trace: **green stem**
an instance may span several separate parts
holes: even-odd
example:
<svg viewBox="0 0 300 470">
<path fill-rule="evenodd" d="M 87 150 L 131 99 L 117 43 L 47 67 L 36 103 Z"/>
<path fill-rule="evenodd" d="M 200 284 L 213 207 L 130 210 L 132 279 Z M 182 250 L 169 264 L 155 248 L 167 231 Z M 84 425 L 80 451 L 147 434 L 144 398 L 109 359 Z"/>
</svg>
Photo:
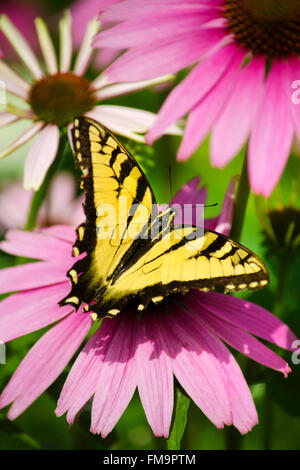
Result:
<svg viewBox="0 0 300 470">
<path fill-rule="evenodd" d="M 271 448 L 271 442 L 273 423 L 273 411 L 272 400 L 269 394 L 265 390 L 264 403 L 264 413 L 265 417 L 264 436 L 264 450 L 270 450 Z"/>
<path fill-rule="evenodd" d="M 286 307 L 287 294 L 289 291 L 288 287 L 290 282 L 291 274 L 291 268 L 292 264 L 291 259 L 288 253 L 281 256 L 278 256 L 277 261 L 278 265 L 277 274 L 277 286 L 274 298 L 274 302 L 273 313 L 277 316 L 282 317 L 286 311 Z"/>
<path fill-rule="evenodd" d="M 38 214 L 40 208 L 46 197 L 50 183 L 54 175 L 60 167 L 62 163 L 62 159 L 66 144 L 67 140 L 67 135 L 64 131 L 61 136 L 59 145 L 56 157 L 54 161 L 50 167 L 39 189 L 35 192 L 32 200 L 30 209 L 25 227 L 25 230 L 33 230 L 35 227 Z"/>
<path fill-rule="evenodd" d="M 180 445 L 187 421 L 187 414 L 190 402 L 190 399 L 177 382 L 175 384 L 175 403 L 172 422 L 171 427 L 169 438 L 167 441 L 167 450 L 180 450 Z"/>
<path fill-rule="evenodd" d="M 242 230 L 249 197 L 250 193 L 250 189 L 248 177 L 247 156 L 247 150 L 246 152 L 240 177 L 236 196 L 234 204 L 234 209 L 233 220 L 230 235 L 235 241 L 239 241 L 241 234 Z"/>
<path fill-rule="evenodd" d="M 250 189 L 248 177 L 247 156 L 247 150 L 245 155 L 241 174 L 239 180 L 237 192 L 236 197 L 234 203 L 234 208 L 232 225 L 230 234 L 231 238 L 238 242 L 240 239 L 244 222 L 247 206 L 250 193 Z M 242 437 L 240 433 L 232 426 L 228 428 L 227 427 L 225 436 L 226 442 L 226 446 L 227 450 L 239 450 L 242 446 Z"/>
</svg>

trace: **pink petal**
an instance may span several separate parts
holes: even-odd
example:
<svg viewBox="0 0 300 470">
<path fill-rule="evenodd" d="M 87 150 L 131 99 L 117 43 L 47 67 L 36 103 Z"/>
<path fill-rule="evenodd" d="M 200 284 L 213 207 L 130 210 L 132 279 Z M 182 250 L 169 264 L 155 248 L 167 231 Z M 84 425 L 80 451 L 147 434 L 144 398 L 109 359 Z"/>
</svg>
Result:
<svg viewBox="0 0 300 470">
<path fill-rule="evenodd" d="M 5 293 L 23 290 L 52 285 L 58 283 L 64 282 L 66 279 L 66 273 L 69 267 L 64 264 L 62 265 L 56 265 L 46 262 L 37 262 L 1 269 L 0 274 L 0 294 Z"/>
<path fill-rule="evenodd" d="M 278 182 L 289 156 L 292 144 L 294 130 L 287 91 L 287 84 L 289 83 L 287 66 L 285 62 L 281 61 L 275 61 L 272 65 L 266 84 L 265 94 L 262 101 L 252 133 L 250 137 L 248 158 L 249 170 L 249 175 L 251 187 L 255 193 L 268 197 Z"/>
<path fill-rule="evenodd" d="M 174 36 L 174 30 L 177 31 L 176 38 L 188 32 L 192 35 L 199 30 L 202 24 L 215 18 L 215 12 L 211 10 L 206 10 L 201 9 L 197 10 L 189 11 L 170 12 L 166 15 L 162 15 L 159 11 L 149 16 L 144 16 L 141 18 L 132 18 L 125 22 L 112 27 L 107 30 L 100 33 L 96 38 L 94 42 L 94 47 L 107 47 L 120 49 L 124 49 L 141 45 L 141 40 L 144 46 L 158 40 L 163 40 Z"/>
<path fill-rule="evenodd" d="M 221 320 L 211 312 L 209 305 L 206 310 L 204 305 L 200 311 L 198 306 L 198 312 L 197 320 L 209 329 L 232 347 L 240 352 L 244 355 L 268 367 L 282 372 L 286 377 L 290 370 L 288 364 L 279 356 L 255 338 L 245 331 L 223 320 Z"/>
<path fill-rule="evenodd" d="M 43 125 L 43 123 L 42 122 L 38 122 L 31 125 L 18 135 L 18 137 L 8 144 L 5 148 L 1 150 L 0 154 L 0 158 L 2 158 L 8 155 L 16 150 L 27 142 L 31 139 L 39 132 Z"/>
<path fill-rule="evenodd" d="M 68 282 L 63 283 L 23 292 L 11 295 L 0 302 L 1 311 L 0 318 L 1 341 L 7 342 L 11 340 L 37 330 L 55 322 L 70 313 L 70 307 L 59 307 L 58 302 L 68 294 L 70 287 Z"/>
<path fill-rule="evenodd" d="M 17 182 L 15 183 L 8 183 L 2 187 L 2 190 L 0 194 L 0 224 L 4 230 L 11 227 L 16 228 L 24 228 L 26 221 L 26 217 L 28 213 L 33 195 L 33 191 L 24 191 L 21 182 Z"/>
<path fill-rule="evenodd" d="M 151 112 L 139 109 L 115 105 L 99 105 L 94 107 L 94 109 L 86 114 L 88 116 L 100 121 L 114 132 L 120 134 L 138 141 L 144 142 L 144 137 L 140 134 L 145 133 L 154 122 L 156 115 Z M 166 133 L 180 135 L 183 131 L 176 125 L 172 125 L 166 131 Z"/>
<path fill-rule="evenodd" d="M 72 244 L 75 242 L 76 235 L 74 227 L 66 225 L 57 225 L 53 226 L 39 229 L 39 232 L 44 233 L 55 238 L 60 239 L 64 241 L 66 241 Z"/>
<path fill-rule="evenodd" d="M 70 315 L 61 321 L 47 332 L 41 338 L 32 348 L 21 363 L 3 392 L 0 399 L 0 407 L 3 408 L 13 401 L 14 402 L 9 411 L 8 416 L 10 420 L 14 419 L 18 416 L 49 387 L 64 369 L 86 336 L 90 328 L 92 321 L 89 315 L 84 315 L 78 312 Z"/>
<path fill-rule="evenodd" d="M 164 129 L 191 110 L 191 108 L 197 104 L 213 87 L 215 83 L 219 80 L 229 67 L 237 51 L 235 47 L 229 45 L 209 56 L 197 65 L 189 74 L 168 96 L 160 110 L 154 125 L 147 135 L 147 142 L 151 144 L 156 139 L 162 135 Z"/>
<path fill-rule="evenodd" d="M 0 113 L 0 127 L 5 127 L 5 126 L 18 120 L 20 119 L 18 117 L 4 111 L 3 111 L 1 112 Z"/>
<path fill-rule="evenodd" d="M 167 39 L 155 42 L 149 45 L 139 46 L 130 50 L 124 54 L 111 65 L 106 71 L 111 82 L 121 82 L 145 80 L 155 78 L 167 74 L 176 72 L 181 69 L 193 64 L 197 60 L 212 47 L 216 45 L 223 37 L 223 32 L 219 29 L 210 29 L 196 32 L 192 36 L 188 33 L 177 38 Z"/>
<path fill-rule="evenodd" d="M 231 91 L 239 72 L 243 54 L 234 47 L 226 46 L 232 51 L 233 56 L 225 71 L 216 84 L 209 91 L 196 105 L 191 112 L 188 118 L 184 135 L 177 156 L 178 160 L 186 160 L 197 148 L 206 136 L 215 120 L 221 111 L 224 104 Z M 213 71 L 218 73 L 219 69 L 217 65 L 219 61 L 213 61 Z M 222 50 L 216 54 L 221 54 Z"/>
<path fill-rule="evenodd" d="M 78 413 L 95 392 L 101 367 L 111 341 L 114 335 L 118 323 L 118 319 L 104 319 L 99 328 L 94 334 L 81 351 L 73 365 L 64 385 L 58 401 L 57 408 L 55 412 L 57 416 L 61 416 L 67 411 L 67 419 L 68 423 L 73 424 L 75 418 Z"/>
<path fill-rule="evenodd" d="M 182 322 L 186 322 L 186 316 L 193 325 L 196 317 L 197 324 L 195 330 L 195 335 L 206 350 L 213 354 L 220 365 L 219 370 L 221 373 L 224 385 L 230 401 L 230 405 L 232 416 L 232 423 L 243 435 L 251 430 L 253 426 L 258 423 L 257 413 L 255 407 L 249 388 L 241 371 L 233 356 L 215 334 L 212 334 L 207 326 L 206 322 L 202 321 L 202 311 L 197 314 L 192 309 L 191 313 L 181 309 L 180 314 L 182 317 Z"/>
<path fill-rule="evenodd" d="M 300 62 L 299 58 L 291 58 L 288 62 L 289 74 L 291 86 L 291 91 L 290 89 L 291 95 L 290 103 L 291 107 L 292 115 L 298 138 L 300 141 L 300 90 Z M 296 83 L 296 89 L 295 86 L 295 81 Z"/>
<path fill-rule="evenodd" d="M 236 178 L 232 178 L 229 184 L 222 206 L 221 212 L 218 217 L 209 219 L 205 219 L 205 228 L 208 229 L 214 230 L 218 232 L 228 236 L 230 232 L 232 223 L 234 202 L 236 183 Z"/>
<path fill-rule="evenodd" d="M 105 22 L 126 21 L 134 18 L 147 17 L 150 15 L 157 14 L 159 7 L 159 16 L 167 16 L 171 13 L 178 12 L 178 13 L 203 11 L 204 10 L 216 6 L 222 2 L 222 0 L 214 0 L 207 6 L 203 5 L 197 1 L 167 0 L 153 0 L 150 2 L 147 0 L 130 0 L 132 1 L 118 2 L 113 2 L 117 4 L 107 9 L 101 16 L 101 21 Z"/>
<path fill-rule="evenodd" d="M 175 314 L 173 308 L 172 318 L 159 316 L 159 321 L 161 318 L 161 330 L 164 336 L 165 346 L 172 361 L 174 374 L 182 386 L 188 394 L 210 420 L 214 423 L 216 427 L 221 428 L 226 424 L 232 424 L 232 420 L 229 399 L 225 389 L 221 375 L 219 362 L 211 352 L 206 350 L 195 335 L 195 328 L 193 323 L 188 323 L 186 318 L 184 318 L 184 326 L 179 320 L 179 316 Z"/>
<path fill-rule="evenodd" d="M 204 294 L 193 290 L 188 297 L 192 296 L 196 303 L 203 305 L 215 315 L 239 328 L 243 329 L 257 336 L 288 350 L 293 350 L 292 344 L 296 337 L 286 324 L 266 310 L 261 307 L 246 300 L 228 295 L 212 292 Z"/>
<path fill-rule="evenodd" d="M 172 199 L 169 205 L 178 204 L 182 205 L 187 204 L 205 204 L 206 199 L 207 195 L 207 191 L 206 187 L 199 188 L 201 180 L 199 177 L 195 177 L 185 184 Z"/>
<path fill-rule="evenodd" d="M 137 323 L 136 314 L 131 315 L 127 311 L 125 315 L 120 319 L 117 330 L 110 343 L 99 373 L 98 381 L 92 406 L 92 417 L 91 432 L 96 433 L 101 433 L 102 437 L 106 437 L 113 428 L 125 410 L 132 397 L 136 387 L 135 364 L 136 333 Z"/>
<path fill-rule="evenodd" d="M 50 237 L 45 234 L 36 232 L 30 232 L 19 230 L 11 230 L 6 233 L 6 239 L 0 243 L 0 249 L 8 253 L 19 256 L 46 261 L 55 261 L 62 262 L 63 259 L 67 258 L 67 262 L 71 256 L 71 251 L 72 249 L 69 243 Z"/>
<path fill-rule="evenodd" d="M 57 126 L 53 125 L 47 125 L 40 133 L 31 148 L 27 156 L 24 169 L 24 188 L 28 189 L 32 188 L 36 190 L 39 188 L 49 168 L 54 160 L 55 159 L 59 143 L 59 131 Z"/>
<path fill-rule="evenodd" d="M 148 315 L 148 312 L 138 323 L 137 341 L 138 345 L 136 353 L 136 367 L 137 383 L 140 397 L 149 423 L 155 436 L 161 436 L 168 437 L 172 417 L 173 405 L 173 374 L 170 359 L 165 351 L 160 331 L 160 324 L 156 320 L 157 315 Z"/>
<path fill-rule="evenodd" d="M 214 125 L 211 140 L 211 160 L 213 165 L 219 167 L 224 167 L 240 150 L 247 138 L 250 132 L 260 104 L 264 90 L 265 58 L 255 58 L 249 64 L 241 69 L 237 77 L 234 87 L 228 96 L 224 110 L 219 116 Z"/>
<path fill-rule="evenodd" d="M 206 198 L 207 193 L 206 186 L 199 189 L 200 179 L 201 178 L 195 177 L 182 187 L 180 191 L 175 195 L 170 204 L 178 212 L 174 220 L 174 224 L 187 225 L 191 224 L 196 225 L 203 225 L 204 206 Z"/>
</svg>

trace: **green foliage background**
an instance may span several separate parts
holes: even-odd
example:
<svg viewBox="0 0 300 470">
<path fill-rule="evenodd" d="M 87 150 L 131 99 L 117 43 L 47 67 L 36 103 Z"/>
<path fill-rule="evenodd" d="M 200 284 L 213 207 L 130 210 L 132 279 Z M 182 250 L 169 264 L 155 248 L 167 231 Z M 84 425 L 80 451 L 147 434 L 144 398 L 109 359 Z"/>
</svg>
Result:
<svg viewBox="0 0 300 470">
<path fill-rule="evenodd" d="M 250 362 L 243 356 L 234 352 L 250 385 L 258 412 L 260 423 L 244 437 L 233 429 L 217 430 L 214 426 L 192 402 L 189 408 L 188 419 L 182 442 L 182 449 L 222 449 L 231 448 L 254 449 L 300 449 L 300 365 L 292 365 L 291 354 L 276 350 L 283 355 L 293 368 L 293 373 L 285 380 L 281 374 Z M 13 423 L 6 418 L 7 409 L 0 411 L 0 450 L 8 449 L 160 449 L 166 446 L 164 439 L 154 437 L 148 424 L 137 391 L 129 406 L 111 434 L 104 440 L 89 432 L 90 416 L 90 404 L 86 406 L 73 426 L 69 427 L 64 417 L 56 418 L 54 411 L 59 394 L 69 369 L 69 367 L 42 396 Z M 205 141 L 188 162 L 179 164 L 174 159 L 180 138 L 167 136 L 155 143 L 153 149 L 124 140 L 145 170 L 158 201 L 164 203 L 170 201 L 169 168 L 171 164 L 173 194 L 192 177 L 199 175 L 208 189 L 208 204 L 218 203 L 218 207 L 206 208 L 206 217 L 212 217 L 219 212 L 227 186 L 232 177 L 241 173 L 244 150 L 224 170 L 212 168 L 209 162 L 209 138 Z M 256 293 L 247 293 L 242 295 L 274 312 L 276 308 L 277 274 L 281 267 L 276 264 L 276 257 L 266 259 L 261 230 L 256 211 L 255 197 L 250 195 L 241 242 L 264 258 L 271 272 L 271 286 Z M 300 261 L 295 257 L 295 262 L 290 266 L 291 276 L 283 296 L 283 319 L 300 337 L 299 287 Z M 38 331 L 7 344 L 7 363 L 0 366 L 0 390 L 5 385 L 26 353 L 44 331 Z M 154 90 L 145 90 L 132 95 L 112 100 L 112 103 L 137 107 L 157 112 L 168 90 L 161 92 Z M 27 144 L 5 160 L 0 162 L 0 185 L 21 178 L 24 159 L 31 144 Z M 287 199 L 292 182 L 299 173 L 300 159 L 295 155 L 290 159 L 280 184 L 280 190 Z M 14 124 L 0 131 L 1 148 L 14 137 L 20 128 L 20 124 Z M 14 258 L 0 252 L 0 268 L 15 264 Z M 55 12 L 70 2 L 50 2 L 42 2 L 49 5 L 48 11 Z M 64 165 L 76 177 L 72 155 L 70 151 Z M 299 195 L 297 195 L 297 207 L 299 207 Z M 277 198 L 277 189 L 272 200 Z"/>
</svg>

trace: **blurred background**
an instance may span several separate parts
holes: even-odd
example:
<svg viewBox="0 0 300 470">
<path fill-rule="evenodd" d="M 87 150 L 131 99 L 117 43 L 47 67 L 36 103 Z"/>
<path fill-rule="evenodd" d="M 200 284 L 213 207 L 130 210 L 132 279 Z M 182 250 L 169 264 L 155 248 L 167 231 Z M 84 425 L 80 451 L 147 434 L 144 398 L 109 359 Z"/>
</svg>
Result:
<svg viewBox="0 0 300 470">
<path fill-rule="evenodd" d="M 191 401 L 188 416 L 188 422 L 182 442 L 182 449 L 222 449 L 231 448 L 254 449 L 300 449 L 300 443 L 300 366 L 291 365 L 291 353 L 276 352 L 284 356 L 293 368 L 293 373 L 285 380 L 280 373 L 268 370 L 233 351 L 250 385 L 257 409 L 260 423 L 244 437 L 232 428 L 217 430 Z M 104 440 L 90 433 L 90 406 L 86 406 L 73 426 L 69 427 L 64 417 L 56 418 L 53 411 L 70 366 L 54 384 L 25 412 L 14 423 L 6 419 L 6 410 L 0 410 L 0 449 L 163 449 L 166 445 L 165 440 L 154 437 L 148 424 L 137 393 L 112 433 Z M 289 269 L 283 280 L 280 274 L 280 256 L 286 256 L 286 251 L 280 252 L 280 238 L 275 249 L 263 232 L 268 211 L 277 211 L 277 229 L 291 222 L 281 215 L 286 206 L 294 206 L 294 223 L 300 226 L 299 199 L 300 151 L 296 144 L 279 186 L 267 203 L 250 195 L 242 236 L 240 241 L 264 259 L 270 271 L 271 282 L 269 287 L 257 292 L 239 294 L 279 315 L 300 337 L 299 286 L 300 272 L 299 251 L 287 250 L 289 258 Z M 192 177 L 199 176 L 208 189 L 207 204 L 219 204 L 215 207 L 206 208 L 205 217 L 213 217 L 219 213 L 228 184 L 233 176 L 240 174 L 245 149 L 223 170 L 212 168 L 209 162 L 209 138 L 203 143 L 190 160 L 184 163 L 177 163 L 175 158 L 180 138 L 173 136 L 164 136 L 150 148 L 143 144 L 121 139 L 135 156 L 143 168 L 152 186 L 158 202 L 167 203 L 177 190 Z M 45 19 L 54 37 L 58 39 L 57 19 L 66 7 L 73 11 L 73 33 L 76 33 L 76 21 L 86 22 L 98 12 L 97 1 L 87 0 L 77 2 L 67 1 L 15 1 L 5 2 L 0 0 L 0 13 L 6 13 L 33 46 L 38 48 L 33 20 L 37 15 Z M 31 198 L 21 190 L 24 160 L 31 142 L 0 162 L 0 230 L 2 239 L 8 227 L 23 227 Z M 8 343 L 6 351 L 6 364 L 0 364 L 0 390 L 5 385 L 24 356 L 44 331 L 40 331 Z M 131 106 L 157 112 L 169 89 L 163 86 L 110 100 L 106 103 Z M 73 188 L 75 198 L 80 195 L 78 177 L 70 148 L 61 169 Z M 0 141 L 2 148 L 18 134 L 24 124 L 17 123 L 0 130 Z M 4 37 L 0 34 L 0 45 L 7 59 L 13 63 L 17 59 Z M 0 251 L 0 267 L 15 265 L 15 258 Z M 100 58 L 95 57 L 94 66 L 87 72 L 94 76 L 107 58 L 104 53 Z M 59 223 L 59 212 L 53 209 L 53 218 L 46 223 Z M 281 310 L 276 312 L 276 301 L 280 295 Z M 179 74 L 172 86 L 183 78 L 184 74 Z M 81 37 L 75 34 L 76 43 L 80 44 Z M 169 182 L 169 169 L 171 165 L 171 186 Z M 28 205 L 23 203 L 27 197 Z"/>
</svg>

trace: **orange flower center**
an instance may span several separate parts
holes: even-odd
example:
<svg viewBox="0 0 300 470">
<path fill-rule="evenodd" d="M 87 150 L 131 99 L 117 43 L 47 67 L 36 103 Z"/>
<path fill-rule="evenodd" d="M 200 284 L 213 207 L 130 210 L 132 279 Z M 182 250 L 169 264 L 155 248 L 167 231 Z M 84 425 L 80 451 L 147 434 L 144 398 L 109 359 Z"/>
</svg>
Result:
<svg viewBox="0 0 300 470">
<path fill-rule="evenodd" d="M 55 124 L 60 127 L 69 124 L 76 116 L 80 116 L 89 111 L 93 108 L 96 102 L 95 96 L 93 95 L 94 91 L 89 81 L 82 77 L 77 76 L 71 73 L 56 73 L 58 74 L 48 76 L 34 83 L 30 91 L 29 100 L 31 107 L 39 119 L 49 124 Z"/>
<path fill-rule="evenodd" d="M 265 55 L 271 58 L 276 57 L 288 57 L 292 55 L 300 55 L 300 0 L 225 0 L 224 11 L 224 15 L 228 22 L 228 31 L 233 34 L 238 44 L 250 51 L 254 54 Z"/>
</svg>

